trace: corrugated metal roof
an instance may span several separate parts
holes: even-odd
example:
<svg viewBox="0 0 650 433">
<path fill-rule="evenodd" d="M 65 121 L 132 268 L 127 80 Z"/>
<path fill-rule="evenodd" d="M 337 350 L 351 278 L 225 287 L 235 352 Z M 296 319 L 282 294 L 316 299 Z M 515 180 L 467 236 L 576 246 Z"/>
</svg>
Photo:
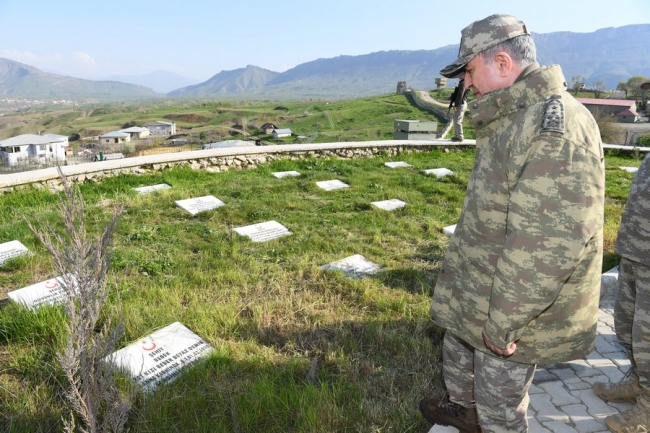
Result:
<svg viewBox="0 0 650 433">
<path fill-rule="evenodd" d="M 43 135 L 31 134 L 25 134 L 13 137 L 0 141 L 0 146 L 15 146 L 37 144 L 46 144 L 65 141 L 64 140 L 68 137 L 55 134 L 47 134 Z"/>
<path fill-rule="evenodd" d="M 616 106 L 627 107 L 631 107 L 636 101 L 628 100 L 605 99 L 587 98 L 575 98 L 583 104 L 592 105 Z"/>
<path fill-rule="evenodd" d="M 102 138 L 113 138 L 128 137 L 131 135 L 129 134 L 124 132 L 118 131 L 114 131 L 107 133 L 100 136 Z"/>
<path fill-rule="evenodd" d="M 127 128 L 119 130 L 122 132 L 130 133 L 131 132 L 135 132 L 133 133 L 148 131 L 148 128 L 142 127 L 138 127 L 134 126 L 134 127 Z"/>
</svg>

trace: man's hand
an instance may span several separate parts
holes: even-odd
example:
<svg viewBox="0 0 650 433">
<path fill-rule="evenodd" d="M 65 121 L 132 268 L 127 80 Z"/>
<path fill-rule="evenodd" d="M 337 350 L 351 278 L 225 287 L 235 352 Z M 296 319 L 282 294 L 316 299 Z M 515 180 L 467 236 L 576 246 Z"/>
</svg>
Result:
<svg viewBox="0 0 650 433">
<path fill-rule="evenodd" d="M 498 347 L 488 339 L 484 332 L 483 335 L 483 339 L 486 346 L 493 352 L 497 354 L 502 356 L 507 357 L 511 355 L 515 352 L 517 346 L 515 342 L 510 343 L 508 347 L 504 349 Z"/>
</svg>

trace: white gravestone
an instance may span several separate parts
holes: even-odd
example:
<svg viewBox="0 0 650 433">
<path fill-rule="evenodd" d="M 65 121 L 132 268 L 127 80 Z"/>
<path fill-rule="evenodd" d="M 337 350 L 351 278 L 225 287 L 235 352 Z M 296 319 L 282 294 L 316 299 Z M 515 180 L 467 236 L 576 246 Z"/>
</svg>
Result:
<svg viewBox="0 0 650 433">
<path fill-rule="evenodd" d="M 638 170 L 638 168 L 636 167 L 620 167 L 620 169 L 631 173 L 636 173 Z"/>
<path fill-rule="evenodd" d="M 454 233 L 456 228 L 456 224 L 449 226 L 443 228 L 443 233 L 446 235 L 451 237 Z"/>
<path fill-rule="evenodd" d="M 19 241 L 15 240 L 0 244 L 0 265 L 4 264 L 7 261 L 25 254 L 32 255 L 32 253 Z"/>
<path fill-rule="evenodd" d="M 396 199 L 391 199 L 389 200 L 380 201 L 372 202 L 371 204 L 380 209 L 386 210 L 389 211 L 395 210 L 403 207 L 406 206 L 406 203 L 400 200 Z"/>
<path fill-rule="evenodd" d="M 68 299 L 68 292 L 63 289 L 63 278 L 60 276 L 53 279 L 37 283 L 8 293 L 7 296 L 12 301 L 23 305 L 28 308 L 33 309 L 45 304 L 52 305 L 64 302 Z"/>
<path fill-rule="evenodd" d="M 356 254 L 340 260 L 319 267 L 324 270 L 337 271 L 341 271 L 354 277 L 361 277 L 374 274 L 381 270 L 380 266 L 370 261 L 360 254 Z"/>
<path fill-rule="evenodd" d="M 233 229 L 240 235 L 249 237 L 254 242 L 262 242 L 267 241 L 291 234 L 291 233 L 287 228 L 275 221 L 268 221 L 262 223 L 246 226 L 235 228 Z"/>
<path fill-rule="evenodd" d="M 425 175 L 426 174 L 432 174 L 436 176 L 438 178 L 440 178 L 454 174 L 454 172 L 446 168 L 438 168 L 436 169 L 430 169 L 424 170 Z"/>
<path fill-rule="evenodd" d="M 134 188 L 134 190 L 141 194 L 146 194 L 154 192 L 161 190 L 169 189 L 172 187 L 164 182 L 163 184 L 159 184 L 153 185 Z"/>
<path fill-rule="evenodd" d="M 397 162 L 387 162 L 386 161 L 385 166 L 392 168 L 405 167 L 409 167 L 413 166 L 403 161 L 399 161 Z"/>
<path fill-rule="evenodd" d="M 108 356 L 107 360 L 116 366 L 126 371 L 146 390 L 152 389 L 159 384 L 172 382 L 184 368 L 188 367 L 209 354 L 212 348 L 207 342 L 179 322 L 175 322 L 119 350 Z"/>
<path fill-rule="evenodd" d="M 321 188 L 327 191 L 329 191 L 343 188 L 347 188 L 350 186 L 339 180 L 330 180 L 328 181 L 324 181 L 316 182 L 316 185 Z"/>
<path fill-rule="evenodd" d="M 452 426 L 433 425 L 431 429 L 430 429 L 428 433 L 459 433 L 458 429 Z M 531 433 L 533 433 L 532 431 L 531 429 Z"/>
<path fill-rule="evenodd" d="M 275 172 L 271 173 L 277 178 L 294 177 L 296 177 L 302 175 L 298 172 L 296 171 L 285 171 L 283 172 Z"/>
<path fill-rule="evenodd" d="M 189 199 L 179 200 L 175 202 L 178 206 L 190 213 L 193 216 L 199 213 L 217 208 L 226 204 L 212 195 L 200 197 Z"/>
</svg>

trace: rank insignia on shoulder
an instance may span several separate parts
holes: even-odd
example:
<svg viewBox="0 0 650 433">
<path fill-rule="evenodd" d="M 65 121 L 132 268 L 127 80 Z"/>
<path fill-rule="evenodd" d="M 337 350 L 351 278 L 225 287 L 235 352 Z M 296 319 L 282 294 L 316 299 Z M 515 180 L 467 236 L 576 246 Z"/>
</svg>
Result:
<svg viewBox="0 0 650 433">
<path fill-rule="evenodd" d="M 545 101 L 544 112 L 541 129 L 541 132 L 554 132 L 562 134 L 564 133 L 564 107 L 560 95 L 552 95 Z"/>
</svg>

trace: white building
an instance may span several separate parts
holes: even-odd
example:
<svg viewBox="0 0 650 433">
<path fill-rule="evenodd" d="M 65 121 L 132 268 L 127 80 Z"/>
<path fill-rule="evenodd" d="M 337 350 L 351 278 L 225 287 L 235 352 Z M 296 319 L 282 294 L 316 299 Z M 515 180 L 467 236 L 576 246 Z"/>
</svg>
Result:
<svg viewBox="0 0 650 433">
<path fill-rule="evenodd" d="M 68 137 L 55 134 L 46 134 L 42 135 L 30 134 L 24 134 L 0 141 L 0 158 L 4 164 L 11 166 L 24 162 L 32 161 L 37 162 L 44 162 L 47 160 L 52 160 L 65 161 L 65 149 L 69 146 Z"/>
<path fill-rule="evenodd" d="M 154 121 L 146 124 L 143 126 L 150 131 L 151 135 L 167 135 L 167 136 L 176 134 L 176 126 L 174 122 Z"/>
<path fill-rule="evenodd" d="M 132 139 L 139 139 L 146 138 L 150 136 L 150 131 L 148 128 L 135 126 L 128 128 L 119 130 L 119 132 L 122 132 L 130 134 Z"/>
<path fill-rule="evenodd" d="M 273 138 L 289 137 L 293 134 L 292 133 L 291 129 L 274 129 L 272 133 Z"/>
<path fill-rule="evenodd" d="M 125 143 L 131 141 L 131 134 L 125 132 L 117 131 L 113 131 L 108 133 L 107 133 L 100 136 L 100 144 L 104 145 L 119 144 Z"/>
</svg>

